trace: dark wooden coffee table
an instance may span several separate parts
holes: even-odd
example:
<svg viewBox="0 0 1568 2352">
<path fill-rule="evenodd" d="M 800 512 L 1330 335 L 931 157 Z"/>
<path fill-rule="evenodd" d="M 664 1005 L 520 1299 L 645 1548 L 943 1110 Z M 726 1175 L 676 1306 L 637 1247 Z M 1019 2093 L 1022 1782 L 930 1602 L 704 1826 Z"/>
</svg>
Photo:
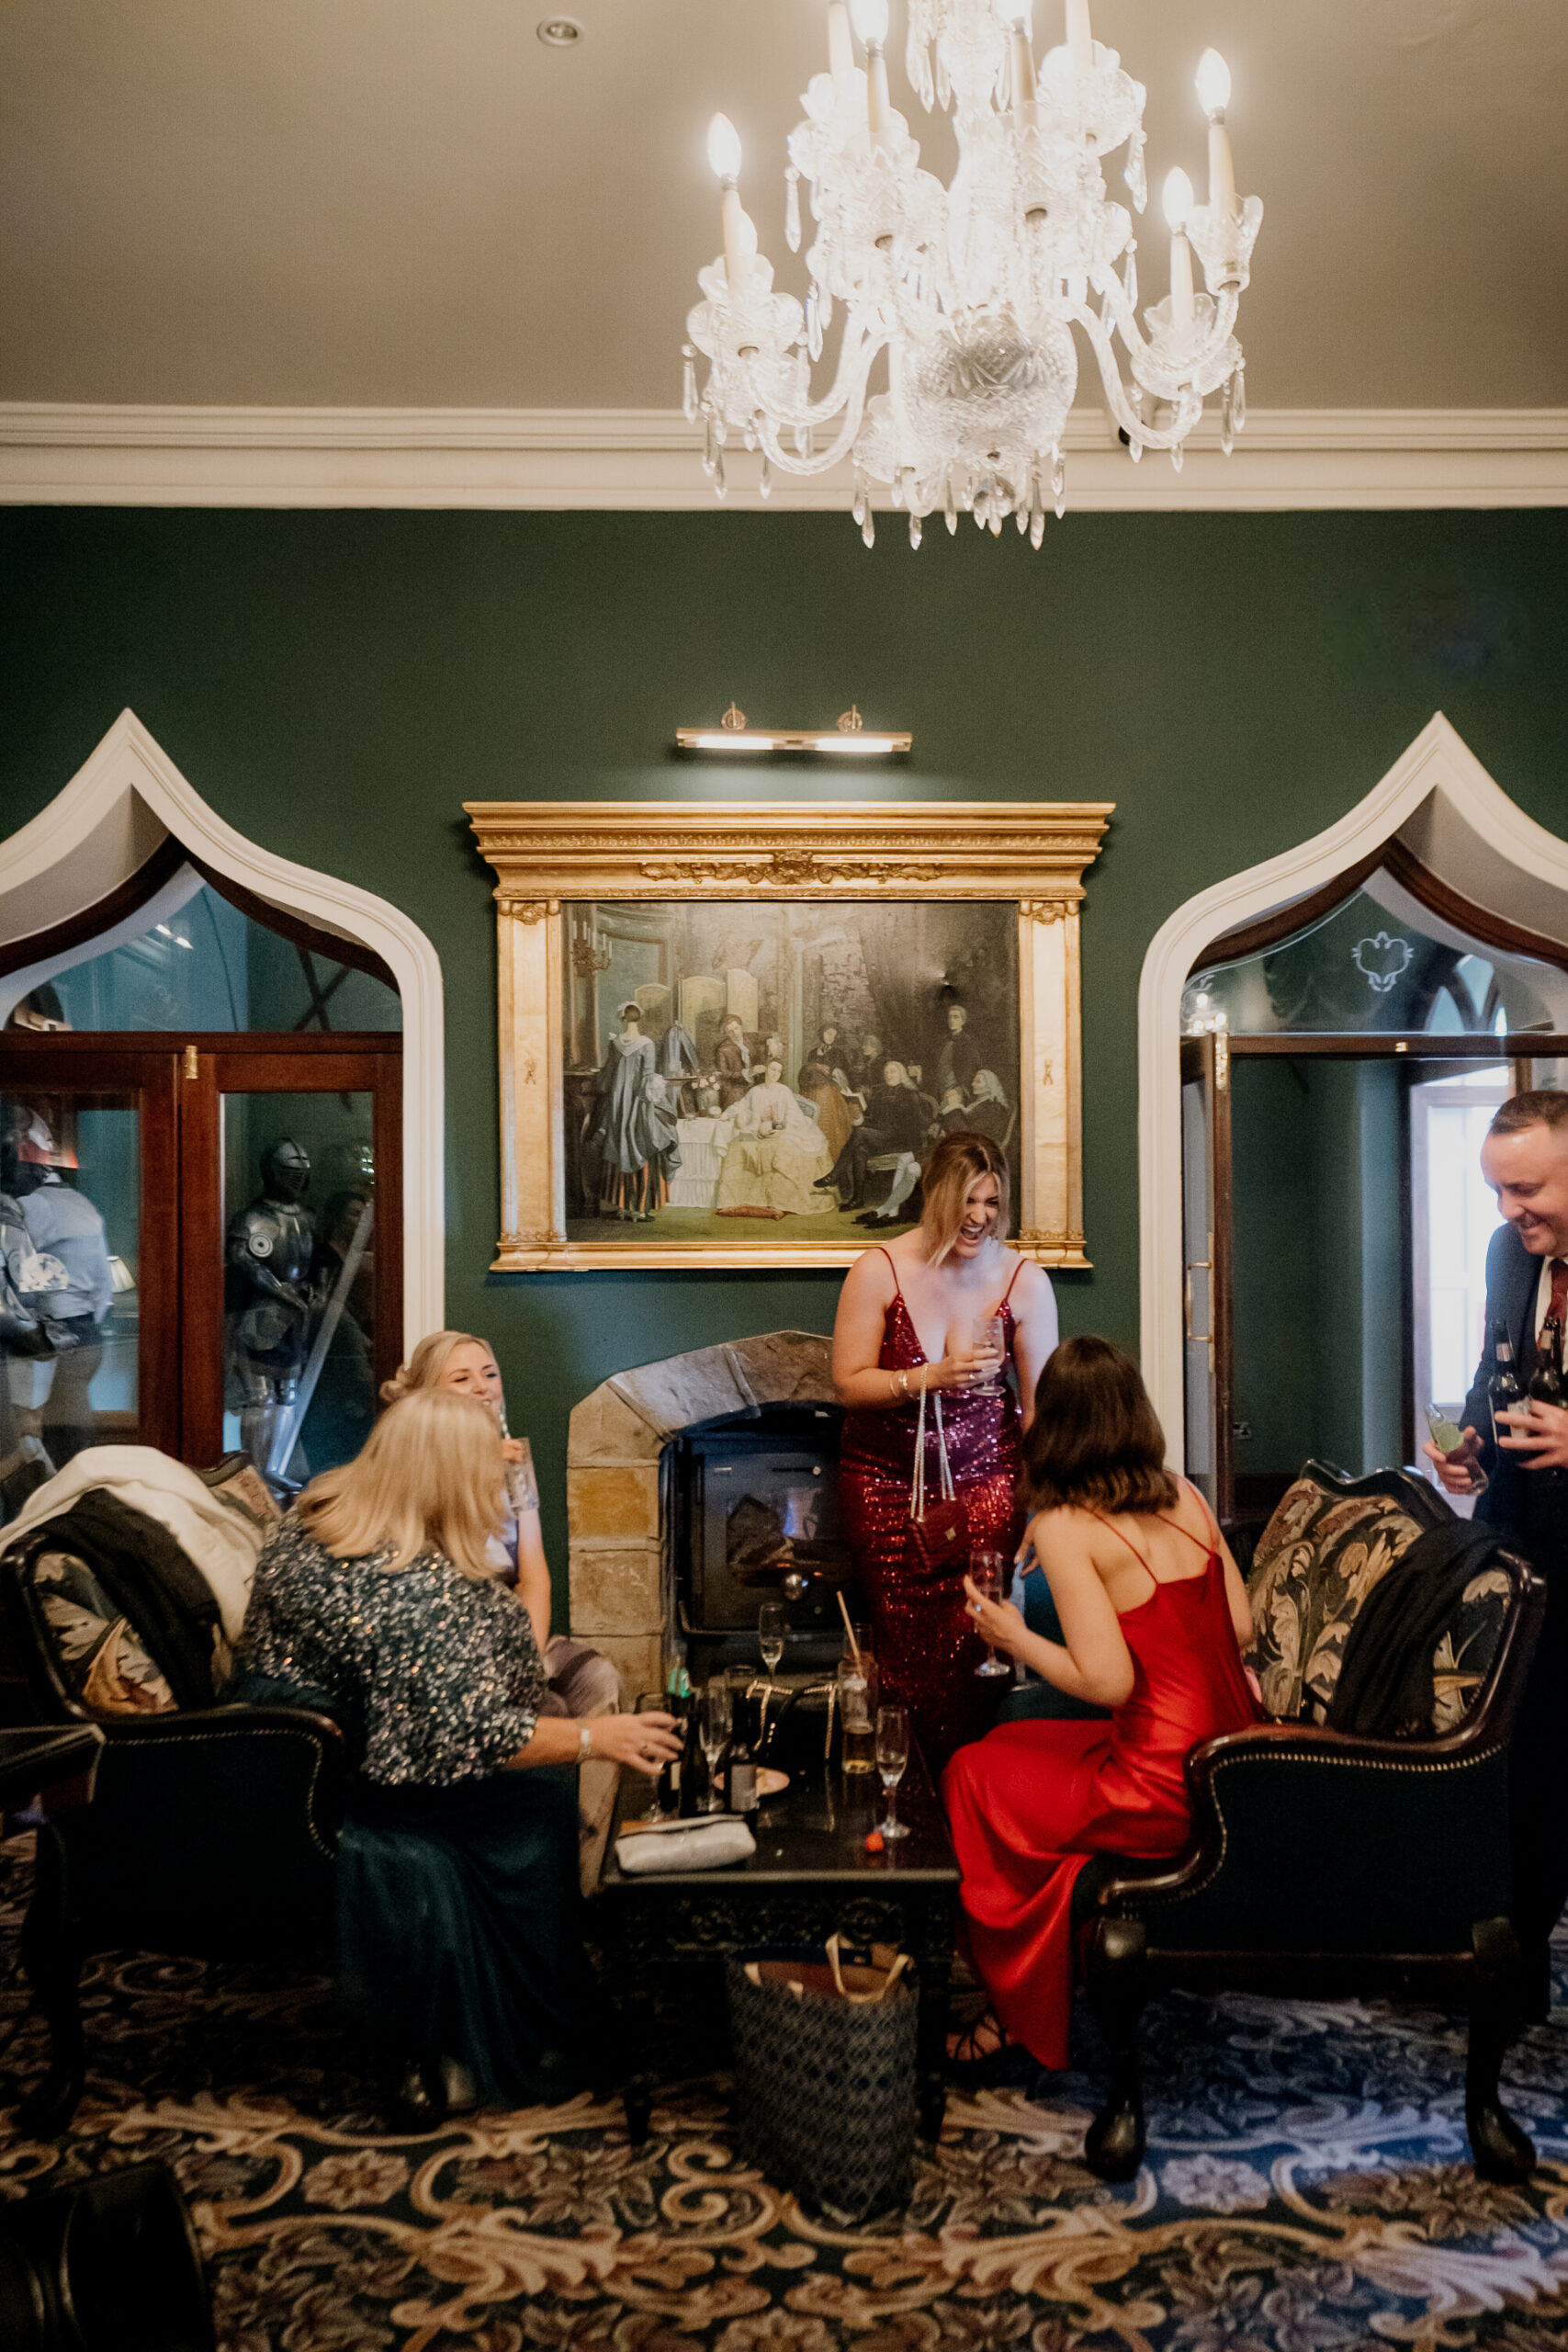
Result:
<svg viewBox="0 0 1568 2352">
<path fill-rule="evenodd" d="M 718 1871 L 626 1876 L 615 1861 L 614 1834 L 599 1886 L 589 1903 L 589 1932 L 604 1958 L 607 1988 L 622 2026 L 626 2052 L 625 2105 L 632 2143 L 645 2140 L 658 2078 L 654 2005 L 663 1972 L 755 1946 L 819 1944 L 836 1931 L 852 1945 L 888 1942 L 909 1953 L 918 1968 L 920 2130 L 933 2140 L 941 2132 L 945 2098 L 943 2064 L 947 2008 L 960 1874 L 938 1799 L 919 1748 L 912 1748 L 897 1806 L 913 1834 L 873 1855 L 864 1840 L 884 1809 L 875 1778 L 846 1778 L 834 1764 L 793 1777 L 787 1792 L 763 1804 L 754 1826 L 758 1851 L 748 1861 Z M 642 1799 L 626 1786 L 623 1778 L 622 1804 L 634 1812 Z"/>
</svg>

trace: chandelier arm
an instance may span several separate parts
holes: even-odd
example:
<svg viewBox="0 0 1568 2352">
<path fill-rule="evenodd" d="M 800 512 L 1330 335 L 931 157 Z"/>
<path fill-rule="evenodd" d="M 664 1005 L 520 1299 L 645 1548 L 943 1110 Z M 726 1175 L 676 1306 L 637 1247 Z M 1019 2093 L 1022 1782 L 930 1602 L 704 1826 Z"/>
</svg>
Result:
<svg viewBox="0 0 1568 2352">
<path fill-rule="evenodd" d="M 1088 335 L 1096 356 L 1108 401 L 1121 429 L 1145 449 L 1169 449 L 1184 439 L 1201 413 L 1202 401 L 1188 385 L 1181 388 L 1171 426 L 1166 432 L 1146 424 L 1132 405 L 1111 347 L 1110 337 L 1097 316 L 1085 306 L 1075 306 L 1074 317 Z"/>
<path fill-rule="evenodd" d="M 773 464 L 791 475 L 806 478 L 824 473 L 840 462 L 852 447 L 863 418 L 865 377 L 850 391 L 844 421 L 829 447 L 808 458 L 784 449 L 779 440 L 779 424 L 794 424 L 791 418 L 771 418 L 763 411 L 759 437 L 762 447 Z"/>
<path fill-rule="evenodd" d="M 846 317 L 833 385 L 821 400 L 790 406 L 760 393 L 749 365 L 740 362 L 739 372 L 750 403 L 745 409 L 728 405 L 725 412 L 726 424 L 741 429 L 760 412 L 778 425 L 814 429 L 829 422 L 854 396 L 858 380 L 860 401 L 863 404 L 865 380 L 879 351 L 889 339 L 886 331 L 871 335 L 850 316 Z"/>
</svg>

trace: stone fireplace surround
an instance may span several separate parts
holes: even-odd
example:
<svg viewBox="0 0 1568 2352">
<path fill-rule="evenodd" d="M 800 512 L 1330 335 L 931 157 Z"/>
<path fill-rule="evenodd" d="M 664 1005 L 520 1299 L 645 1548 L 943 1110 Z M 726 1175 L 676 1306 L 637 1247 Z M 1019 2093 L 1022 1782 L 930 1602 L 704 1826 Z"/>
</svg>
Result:
<svg viewBox="0 0 1568 2352">
<path fill-rule="evenodd" d="M 572 1637 L 591 1644 L 610 1657 L 620 1674 L 625 1704 L 660 1685 L 667 1630 L 674 1616 L 673 1579 L 660 1523 L 660 1458 L 667 1441 L 690 1425 L 764 1404 L 833 1402 L 828 1338 L 800 1331 L 776 1331 L 687 1352 L 613 1375 L 574 1407 L 569 1424 L 568 1478 L 570 1620 Z"/>
</svg>

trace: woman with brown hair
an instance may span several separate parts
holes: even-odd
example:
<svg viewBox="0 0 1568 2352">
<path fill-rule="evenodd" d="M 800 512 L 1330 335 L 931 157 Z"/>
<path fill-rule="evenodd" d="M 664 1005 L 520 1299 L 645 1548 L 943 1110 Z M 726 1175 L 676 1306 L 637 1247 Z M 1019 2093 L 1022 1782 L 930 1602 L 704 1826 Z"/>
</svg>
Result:
<svg viewBox="0 0 1568 2352">
<path fill-rule="evenodd" d="M 502 1511 L 502 1453 L 495 1420 L 477 1401 L 436 1389 L 419 1389 L 389 1407 L 356 1459 L 313 1480 L 263 1548 L 236 1656 L 236 1696 L 317 1705 L 343 1724 L 355 1763 L 337 1852 L 335 1898 L 338 1996 L 394 2064 L 412 2063 L 400 2095 L 423 2122 L 437 2120 L 450 2096 L 514 2105 L 569 2097 L 589 2072 L 578 1915 L 576 1801 L 570 1768 L 595 1757 L 653 1775 L 680 1750 L 667 1714 L 556 1720 L 543 1713 L 545 1678 L 528 1611 L 491 1574 L 486 1551 Z"/>
<path fill-rule="evenodd" d="M 832 1379 L 846 1413 L 840 1451 L 840 1505 L 854 1563 L 872 1607 L 874 1649 L 884 1690 L 907 1705 L 933 1772 L 960 1743 L 983 1734 L 993 1712 L 987 1681 L 976 1675 L 984 1654 L 965 1609 L 963 1571 L 968 1550 L 1014 1548 L 1021 1413 L 1005 1376 L 1012 1362 L 1027 1422 L 1038 1374 L 1057 1337 L 1055 1303 L 1047 1274 L 1008 1247 L 1009 1193 L 1006 1159 L 989 1138 L 962 1130 L 937 1143 L 924 1170 L 924 1210 L 920 1225 L 859 1257 L 845 1280 L 835 1323 Z M 933 1502 L 942 1492 L 943 1455 L 967 1526 L 958 1556 L 933 1572 L 911 1520 L 911 1491 L 922 1425 L 924 1487 Z"/>
<path fill-rule="evenodd" d="M 1023 1484 L 1032 1513 L 1029 1538 L 1048 1578 L 1064 1641 L 1029 1633 L 1018 1610 L 966 1587 L 976 1632 L 1066 1693 L 1111 1710 L 1109 1721 L 1035 1720 L 1005 1724 L 951 1760 L 942 1790 L 963 1875 L 962 1900 L 970 1954 L 987 1989 L 999 2029 L 978 2038 L 998 2047 L 1005 2033 L 1048 2068 L 1066 2067 L 1072 1978 L 1071 1900 L 1077 1871 L 1095 1852 L 1151 1859 L 1177 1853 L 1189 1834 L 1185 1758 L 1197 1744 L 1257 1721 L 1258 1711 L 1241 1660 L 1254 1635 L 1245 1587 L 1216 1524 L 1196 1490 L 1165 1468 L 1165 1438 L 1134 1363 L 1107 1340 L 1087 1336 L 1063 1341 L 1043 1367 L 1024 1452 Z"/>
</svg>

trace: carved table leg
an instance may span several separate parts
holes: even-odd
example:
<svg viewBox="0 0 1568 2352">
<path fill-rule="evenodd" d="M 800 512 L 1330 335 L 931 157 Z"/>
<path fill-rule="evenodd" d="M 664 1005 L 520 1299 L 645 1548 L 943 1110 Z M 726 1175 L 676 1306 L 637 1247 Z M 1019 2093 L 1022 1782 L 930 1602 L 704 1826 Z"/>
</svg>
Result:
<svg viewBox="0 0 1568 2352">
<path fill-rule="evenodd" d="M 954 1932 L 954 1906 L 950 1901 L 939 1899 L 929 1902 L 910 1922 L 909 1943 L 915 1952 L 919 1973 L 918 2073 L 920 2135 L 931 2143 L 941 2139 L 946 2102 L 945 2054 Z"/>
</svg>

